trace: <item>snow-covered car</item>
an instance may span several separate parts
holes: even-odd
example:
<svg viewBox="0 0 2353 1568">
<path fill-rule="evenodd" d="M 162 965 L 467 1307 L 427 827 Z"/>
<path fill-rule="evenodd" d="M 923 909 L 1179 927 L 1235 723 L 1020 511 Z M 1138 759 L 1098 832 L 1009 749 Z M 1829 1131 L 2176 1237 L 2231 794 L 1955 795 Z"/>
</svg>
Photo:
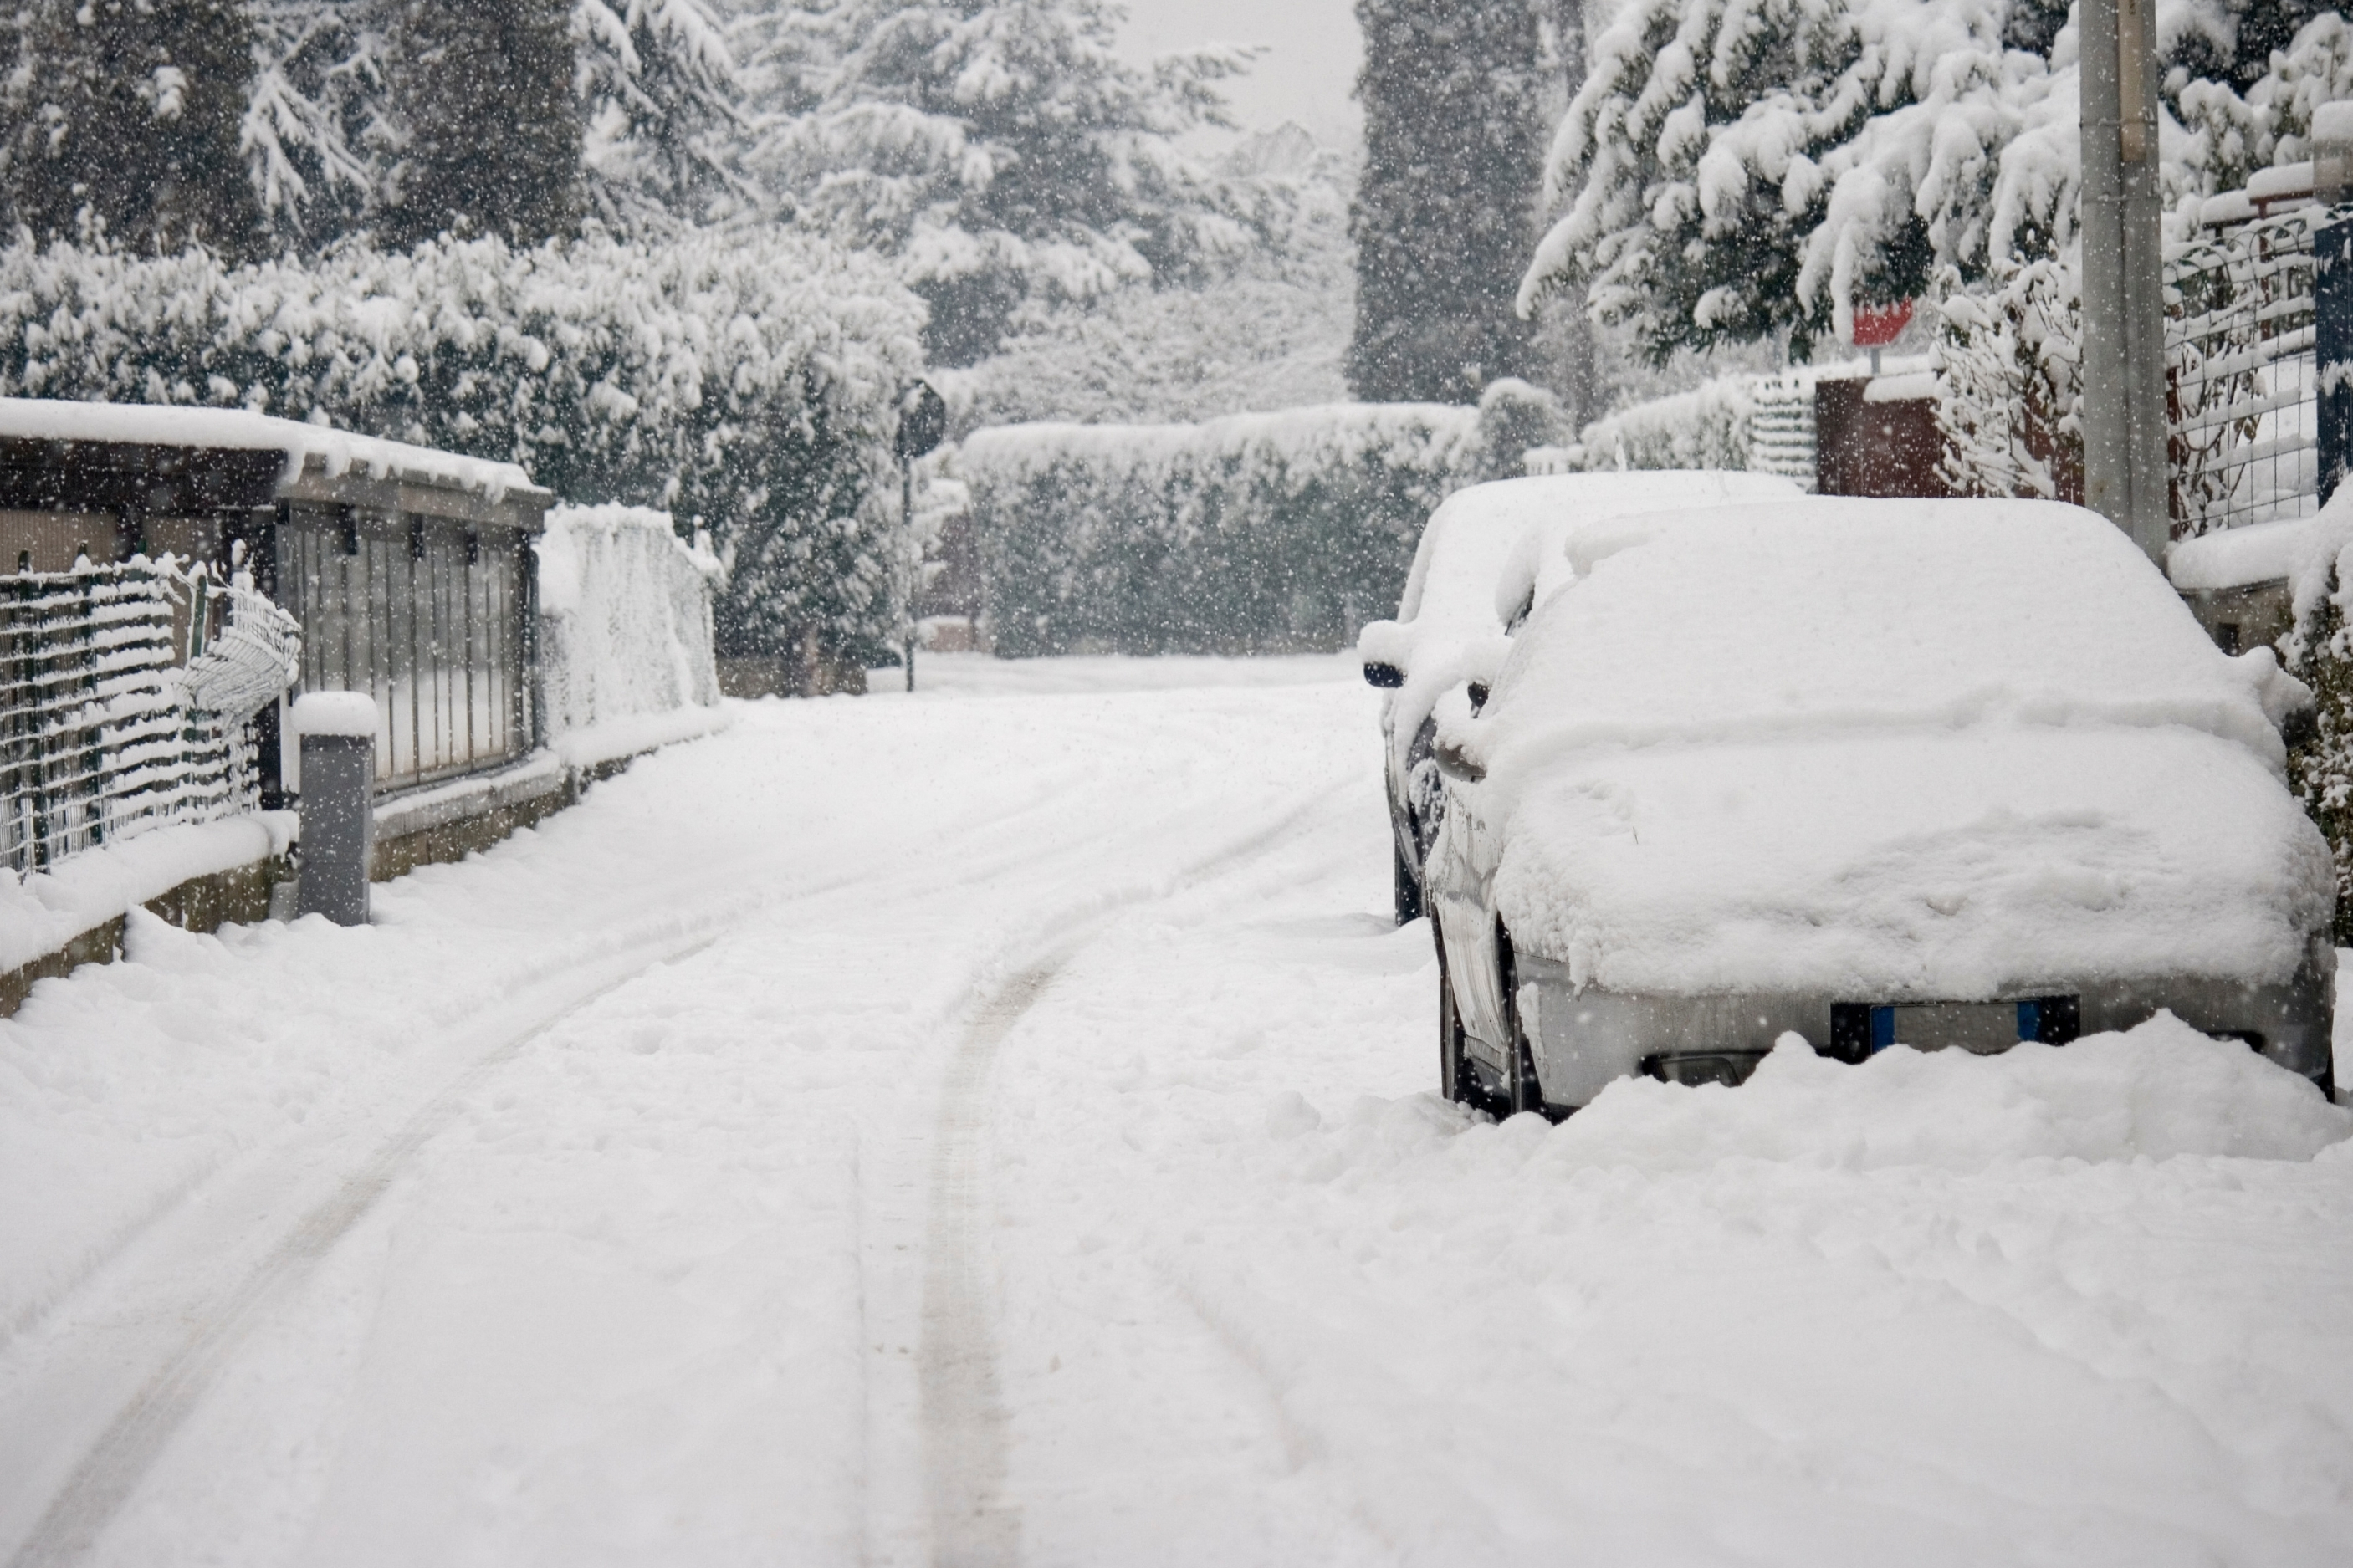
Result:
<svg viewBox="0 0 2353 1568">
<path fill-rule="evenodd" d="M 1382 710 L 1388 796 L 1393 830 L 1396 919 L 1401 925 L 1422 912 L 1421 867 L 1437 828 L 1438 781 L 1429 760 L 1434 700 L 1454 683 L 1483 680 L 1501 654 L 1504 637 L 1567 574 L 1557 544 L 1567 527 L 1644 512 L 1757 500 L 1789 500 L 1804 492 L 1780 476 L 1732 471 L 1671 470 L 1533 477 L 1490 482 L 1458 491 L 1435 510 L 1425 526 L 1395 619 L 1369 623 L 1357 643 L 1368 683 L 1391 690 Z"/>
<path fill-rule="evenodd" d="M 2225 656 L 2125 534 L 2088 510 L 2048 501 L 1816 500 L 1572 526 L 1559 541 L 1568 574 L 1518 633 L 1482 701 L 1458 683 L 1437 701 L 1434 751 L 1447 799 L 1425 873 L 1440 957 L 1440 1080 L 1449 1095 L 1505 1110 L 1576 1109 L 1622 1075 L 1736 1083 L 1788 1031 L 1850 1062 L 1894 1044 L 1989 1051 L 2133 1026 L 2162 1008 L 2331 1089 L 2333 867 L 2325 842 L 2284 785 L 2282 727 L 2311 700 L 2266 649 Z"/>
</svg>

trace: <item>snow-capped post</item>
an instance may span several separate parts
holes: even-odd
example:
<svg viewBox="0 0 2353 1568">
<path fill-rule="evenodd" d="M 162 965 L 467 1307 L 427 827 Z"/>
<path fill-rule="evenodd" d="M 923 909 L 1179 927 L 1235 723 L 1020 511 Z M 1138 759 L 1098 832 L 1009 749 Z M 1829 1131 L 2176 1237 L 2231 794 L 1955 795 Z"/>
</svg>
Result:
<svg viewBox="0 0 2353 1568">
<path fill-rule="evenodd" d="M 916 380 L 900 395 L 894 447 L 902 472 L 902 551 L 914 548 L 914 518 L 913 501 L 913 463 L 936 448 L 946 432 L 946 409 L 943 397 L 924 381 Z M 898 577 L 902 601 L 899 606 L 907 691 L 914 691 L 914 608 L 922 571 L 920 555 L 903 563 Z"/>
<path fill-rule="evenodd" d="M 291 720 L 301 745 L 300 846 L 301 849 L 299 913 L 320 913 L 340 925 L 364 925 L 369 920 L 369 875 L 373 848 L 374 742 L 377 730 L 377 708 L 369 694 L 351 691 L 305 692 L 292 706 Z"/>
<path fill-rule="evenodd" d="M 2084 426 L 2085 503 L 2122 527 L 2161 566 L 2169 536 L 2158 116 L 2158 65 L 2152 0 L 2084 0 L 2081 142 L 2083 189 Z"/>
</svg>

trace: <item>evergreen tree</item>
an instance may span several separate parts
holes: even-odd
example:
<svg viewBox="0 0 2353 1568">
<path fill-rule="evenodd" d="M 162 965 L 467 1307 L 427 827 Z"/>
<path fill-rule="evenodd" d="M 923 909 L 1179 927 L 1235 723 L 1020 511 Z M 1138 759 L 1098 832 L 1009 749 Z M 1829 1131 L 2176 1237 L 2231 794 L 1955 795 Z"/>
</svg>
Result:
<svg viewBox="0 0 2353 1568">
<path fill-rule="evenodd" d="M 583 205 L 582 130 L 575 95 L 575 55 L 567 0 L 407 0 L 388 46 L 388 108 L 402 142 L 385 193 L 386 238 L 403 247 L 446 231 L 492 234 L 522 245 L 576 230 Z"/>
<path fill-rule="evenodd" d="M 1366 159 L 1351 222 L 1357 250 L 1358 298 L 1346 374 L 1358 397 L 1377 401 L 1472 402 L 1487 382 L 1528 372 L 1532 332 L 1514 310 L 1514 293 L 1534 231 L 1545 134 L 1544 42 L 1536 0 L 1356 0 L 1366 55 L 1357 89 L 1365 110 Z"/>
<path fill-rule="evenodd" d="M 330 240 L 361 225 L 377 204 L 383 178 L 382 155 L 393 141 L 385 101 L 385 29 L 397 18 L 391 0 L 248 0 L 256 67 L 248 91 L 241 136 L 248 170 L 269 226 L 285 240 L 315 244 Z"/>
<path fill-rule="evenodd" d="M 261 216 L 239 154 L 238 135 L 252 65 L 252 33 L 238 0 L 37 0 L 16 14 L 6 40 L 12 58 L 0 95 L 0 181 L 9 220 L 44 237 L 72 237 L 88 222 L 119 243 L 142 249 L 174 248 L 194 241 L 233 255 L 248 251 L 258 241 Z"/>
<path fill-rule="evenodd" d="M 896 255 L 932 313 L 927 343 L 935 363 L 968 365 L 996 349 L 1024 302 L 1091 300 L 1125 284 L 1176 278 L 1249 246 L 1256 192 L 1245 182 L 1224 179 L 1176 150 L 1176 140 L 1197 126 L 1227 123 L 1216 82 L 1242 68 L 1243 57 L 1230 50 L 1196 50 L 1139 71 L 1115 55 L 1113 11 L 1104 0 L 827 0 L 767 17 L 765 90 L 781 105 L 758 151 L 757 166 L 805 215 L 849 241 Z"/>
<path fill-rule="evenodd" d="M 752 204 L 753 189 L 738 170 L 749 121 L 743 104 L 745 85 L 722 24 L 702 0 L 575 0 L 573 13 L 589 196 L 597 213 L 615 227 L 634 230 L 721 216 Z"/>
</svg>

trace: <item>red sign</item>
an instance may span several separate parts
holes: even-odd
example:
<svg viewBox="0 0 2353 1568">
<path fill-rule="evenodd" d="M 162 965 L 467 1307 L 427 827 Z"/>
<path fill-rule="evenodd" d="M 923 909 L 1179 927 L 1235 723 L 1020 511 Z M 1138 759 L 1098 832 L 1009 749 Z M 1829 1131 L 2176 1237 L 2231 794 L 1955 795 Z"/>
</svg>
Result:
<svg viewBox="0 0 2353 1568">
<path fill-rule="evenodd" d="M 1912 319 L 1913 300 L 1905 300 L 1890 304 L 1858 304 L 1854 306 L 1852 340 L 1854 346 L 1862 348 L 1881 348 L 1892 343 Z"/>
</svg>

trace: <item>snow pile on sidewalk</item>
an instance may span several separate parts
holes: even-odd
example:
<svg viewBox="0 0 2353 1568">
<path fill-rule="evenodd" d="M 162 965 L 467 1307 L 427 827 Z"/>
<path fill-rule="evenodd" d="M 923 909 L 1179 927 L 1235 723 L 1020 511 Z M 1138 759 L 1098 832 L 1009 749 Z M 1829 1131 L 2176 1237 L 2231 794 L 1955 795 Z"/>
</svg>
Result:
<svg viewBox="0 0 2353 1568">
<path fill-rule="evenodd" d="M 722 723 L 712 640 L 712 591 L 722 569 L 703 540 L 691 547 L 677 538 L 670 513 L 646 508 L 606 505 L 554 508 L 537 543 L 543 685 L 551 744 L 568 765 L 583 768 L 715 729 Z"/>
<path fill-rule="evenodd" d="M 294 822 L 290 813 L 265 813 L 209 822 L 168 826 L 123 842 L 83 851 L 20 881 L 0 874 L 0 974 L 63 949 L 73 939 L 191 879 L 251 865 L 288 848 Z"/>
</svg>

